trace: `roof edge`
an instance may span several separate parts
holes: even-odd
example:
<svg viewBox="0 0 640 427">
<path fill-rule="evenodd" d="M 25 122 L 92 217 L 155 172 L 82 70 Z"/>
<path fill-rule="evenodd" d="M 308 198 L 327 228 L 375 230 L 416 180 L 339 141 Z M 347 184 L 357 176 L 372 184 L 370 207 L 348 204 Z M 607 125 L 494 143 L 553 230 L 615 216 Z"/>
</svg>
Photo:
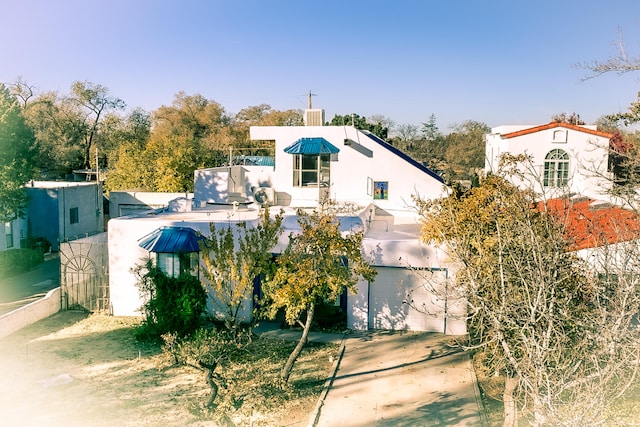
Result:
<svg viewBox="0 0 640 427">
<path fill-rule="evenodd" d="M 610 133 L 596 130 L 589 129 L 582 126 L 561 122 L 550 122 L 550 123 L 529 128 L 518 131 L 508 133 L 500 136 L 505 139 L 507 139 L 533 133 L 558 127 L 562 127 L 606 138 L 612 138 L 614 134 Z"/>
<path fill-rule="evenodd" d="M 406 161 L 420 170 L 426 173 L 437 180 L 443 184 L 445 183 L 443 178 L 435 172 L 429 168 L 420 163 L 403 152 L 387 142 L 380 138 L 376 135 L 366 130 L 359 130 L 372 140 L 393 153 L 399 157 Z"/>
</svg>

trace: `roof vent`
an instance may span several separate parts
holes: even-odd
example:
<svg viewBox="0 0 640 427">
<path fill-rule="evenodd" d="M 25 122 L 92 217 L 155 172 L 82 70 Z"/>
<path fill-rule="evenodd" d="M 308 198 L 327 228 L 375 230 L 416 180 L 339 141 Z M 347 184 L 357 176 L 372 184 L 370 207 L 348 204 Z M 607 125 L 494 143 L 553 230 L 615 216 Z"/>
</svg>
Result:
<svg viewBox="0 0 640 427">
<path fill-rule="evenodd" d="M 324 109 L 306 109 L 304 113 L 304 122 L 305 126 L 324 126 Z"/>
</svg>

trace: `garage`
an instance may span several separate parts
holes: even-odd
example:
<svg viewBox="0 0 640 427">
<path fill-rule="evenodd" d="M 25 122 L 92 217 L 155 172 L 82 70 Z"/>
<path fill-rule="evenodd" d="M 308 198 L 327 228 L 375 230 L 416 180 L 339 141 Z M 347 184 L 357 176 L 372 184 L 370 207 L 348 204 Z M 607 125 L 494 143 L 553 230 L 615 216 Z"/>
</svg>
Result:
<svg viewBox="0 0 640 427">
<path fill-rule="evenodd" d="M 448 273 L 447 269 L 412 269 L 404 267 L 376 267 L 377 273 L 375 281 L 368 285 L 368 324 L 370 329 L 427 331 L 445 333 L 455 333 L 452 329 L 458 329 L 455 324 L 460 323 L 459 319 L 452 325 L 452 319 L 446 319 L 451 316 L 451 307 L 446 294 Z"/>
</svg>

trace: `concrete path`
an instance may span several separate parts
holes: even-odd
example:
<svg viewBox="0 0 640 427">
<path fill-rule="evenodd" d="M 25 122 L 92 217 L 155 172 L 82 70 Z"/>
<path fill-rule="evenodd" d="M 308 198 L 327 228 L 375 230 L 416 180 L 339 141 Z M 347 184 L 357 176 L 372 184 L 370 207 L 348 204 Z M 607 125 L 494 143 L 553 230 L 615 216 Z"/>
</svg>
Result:
<svg viewBox="0 0 640 427">
<path fill-rule="evenodd" d="M 478 394 L 477 384 L 468 355 L 448 345 L 455 338 L 433 333 L 389 332 L 373 332 L 347 338 L 344 343 L 345 351 L 339 363 L 336 375 L 319 407 L 316 420 L 310 420 L 310 425 L 326 427 L 403 426 L 482 426 L 480 398 Z"/>
</svg>

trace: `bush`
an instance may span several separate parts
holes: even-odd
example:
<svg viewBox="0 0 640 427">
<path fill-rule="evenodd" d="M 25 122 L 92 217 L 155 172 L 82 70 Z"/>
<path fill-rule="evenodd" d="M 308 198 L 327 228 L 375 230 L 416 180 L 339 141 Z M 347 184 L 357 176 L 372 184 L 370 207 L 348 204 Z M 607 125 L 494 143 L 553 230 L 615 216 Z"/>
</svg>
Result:
<svg viewBox="0 0 640 427">
<path fill-rule="evenodd" d="M 328 302 L 323 302 L 316 305 L 312 326 L 312 330 L 331 332 L 342 332 L 347 329 L 347 321 L 346 314 L 340 307 Z"/>
<path fill-rule="evenodd" d="M 31 249 L 38 250 L 44 253 L 48 253 L 51 249 L 51 244 L 46 238 L 42 237 L 30 237 L 26 240 L 26 244 L 25 246 Z"/>
<path fill-rule="evenodd" d="M 30 249 L 12 249 L 0 252 L 0 278 L 4 278 L 19 274 L 31 270 L 44 261 L 44 255 L 42 251 Z"/>
<path fill-rule="evenodd" d="M 145 319 L 138 332 L 138 338 L 159 340 L 162 335 L 169 333 L 174 333 L 181 337 L 187 336 L 193 333 L 199 326 L 201 317 L 206 307 L 207 293 L 198 278 L 187 274 L 183 274 L 176 278 L 168 276 L 149 260 L 145 264 L 135 269 L 138 277 L 138 286 L 142 295 L 147 301 L 142 308 Z"/>
</svg>

